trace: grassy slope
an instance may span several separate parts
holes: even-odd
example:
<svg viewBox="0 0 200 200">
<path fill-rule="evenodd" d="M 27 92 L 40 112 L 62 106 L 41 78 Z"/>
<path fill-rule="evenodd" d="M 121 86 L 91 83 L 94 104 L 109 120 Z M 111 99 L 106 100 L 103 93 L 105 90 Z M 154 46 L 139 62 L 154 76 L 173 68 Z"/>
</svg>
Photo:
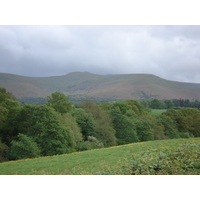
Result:
<svg viewBox="0 0 200 200">
<path fill-rule="evenodd" d="M 85 72 L 74 72 L 63 76 L 43 77 L 34 78 L 0 73 L 0 87 L 5 87 L 8 91 L 13 93 L 17 98 L 26 97 L 45 97 L 55 91 L 58 91 L 66 94 L 67 95 L 81 95 L 84 97 L 108 98 L 121 99 L 145 99 L 149 98 L 168 99 L 178 98 L 189 99 L 200 99 L 200 85 L 170 81 L 163 79 L 153 75 L 147 74 L 133 74 L 111 75 L 104 76 L 102 75 L 97 75 Z"/>
<path fill-rule="evenodd" d="M 117 164 L 121 162 L 121 163 L 125 162 L 125 158 L 131 154 L 134 154 L 143 151 L 147 150 L 149 148 L 156 149 L 160 149 L 166 146 L 170 150 L 177 149 L 180 143 L 183 143 L 187 141 L 194 143 L 200 143 L 200 138 L 195 138 L 191 139 L 180 139 L 153 141 L 138 143 L 131 144 L 114 147 L 81 152 L 77 153 L 68 154 L 57 156 L 36 158 L 34 159 L 30 159 L 0 163 L 0 174 L 95 174 L 102 170 L 105 166 L 109 166 L 114 169 L 118 167 Z"/>
</svg>

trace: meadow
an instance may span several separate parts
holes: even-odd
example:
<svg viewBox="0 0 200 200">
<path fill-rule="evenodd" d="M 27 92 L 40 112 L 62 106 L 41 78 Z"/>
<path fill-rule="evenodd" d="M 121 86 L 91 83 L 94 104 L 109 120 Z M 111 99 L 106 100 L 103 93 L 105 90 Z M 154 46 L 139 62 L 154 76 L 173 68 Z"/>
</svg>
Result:
<svg viewBox="0 0 200 200">
<path fill-rule="evenodd" d="M 187 139 L 178 139 L 162 140 L 143 142 L 135 143 L 100 149 L 78 152 L 67 154 L 27 159 L 0 163 L 0 174 L 3 175 L 127 175 L 134 174 L 132 175 L 149 174 L 200 174 L 200 138 L 191 138 Z"/>
<path fill-rule="evenodd" d="M 151 109 L 151 113 L 157 115 L 161 114 L 167 110 L 168 109 Z"/>
</svg>

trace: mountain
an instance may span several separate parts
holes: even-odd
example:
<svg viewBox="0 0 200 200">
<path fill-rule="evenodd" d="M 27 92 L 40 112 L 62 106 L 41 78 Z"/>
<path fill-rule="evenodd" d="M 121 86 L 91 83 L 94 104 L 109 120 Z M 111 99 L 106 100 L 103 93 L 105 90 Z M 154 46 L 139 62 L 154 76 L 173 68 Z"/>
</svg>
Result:
<svg viewBox="0 0 200 200">
<path fill-rule="evenodd" d="M 186 83 L 166 80 L 154 75 L 148 74 L 131 74 L 109 75 L 101 75 L 93 74 L 86 72 L 74 72 L 62 76 L 42 77 L 28 77 L 10 74 L 0 73 L 0 87 L 6 88 L 8 92 L 10 92 L 18 98 L 31 97 L 45 97 L 49 95 L 53 92 L 58 91 L 70 96 L 78 98 L 85 98 L 108 99 L 118 100 L 129 99 L 150 99 L 154 98 L 161 99 L 196 99 L 200 100 L 200 84 Z"/>
</svg>

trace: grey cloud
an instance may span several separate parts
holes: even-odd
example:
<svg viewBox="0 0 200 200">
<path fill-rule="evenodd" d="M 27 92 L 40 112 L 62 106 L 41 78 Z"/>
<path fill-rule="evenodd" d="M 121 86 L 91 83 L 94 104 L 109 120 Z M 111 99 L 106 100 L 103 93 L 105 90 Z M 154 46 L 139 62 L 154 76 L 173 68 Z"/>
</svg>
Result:
<svg viewBox="0 0 200 200">
<path fill-rule="evenodd" d="M 196 82 L 200 82 L 200 26 L 0 26 L 0 71 L 17 74 L 31 76 L 45 76 L 60 75 L 75 71 L 88 71 L 92 73 L 105 74 L 132 73 L 151 73 L 170 80 Z"/>
</svg>

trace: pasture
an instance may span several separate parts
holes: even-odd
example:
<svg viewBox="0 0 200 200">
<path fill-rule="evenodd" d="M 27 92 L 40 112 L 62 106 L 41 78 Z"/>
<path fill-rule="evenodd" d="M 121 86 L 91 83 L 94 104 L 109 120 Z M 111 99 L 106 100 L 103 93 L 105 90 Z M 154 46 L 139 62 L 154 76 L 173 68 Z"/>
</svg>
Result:
<svg viewBox="0 0 200 200">
<path fill-rule="evenodd" d="M 0 174 L 3 175 L 90 175 L 102 175 L 106 174 L 110 175 L 131 174 L 200 174 L 200 152 L 200 138 L 192 138 L 188 139 L 176 139 L 142 142 L 106 148 L 61 155 L 36 158 L 5 162 L 0 164 Z M 168 172 L 163 168 L 170 164 L 172 170 Z M 161 169 L 158 168 L 158 173 L 151 170 L 160 167 Z"/>
<path fill-rule="evenodd" d="M 161 114 L 167 110 L 165 109 L 151 109 L 151 113 L 157 115 Z"/>
</svg>

